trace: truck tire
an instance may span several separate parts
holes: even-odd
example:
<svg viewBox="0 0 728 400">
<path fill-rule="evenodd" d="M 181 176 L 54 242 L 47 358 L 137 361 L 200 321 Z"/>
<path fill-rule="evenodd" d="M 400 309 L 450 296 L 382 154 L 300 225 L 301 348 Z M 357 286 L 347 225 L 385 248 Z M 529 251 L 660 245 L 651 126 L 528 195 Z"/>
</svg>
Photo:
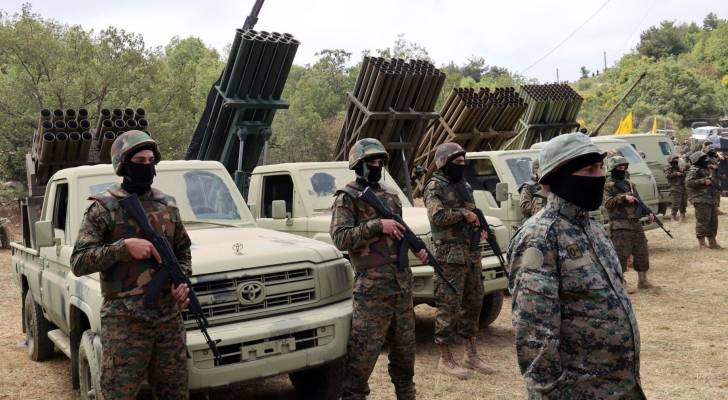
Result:
<svg viewBox="0 0 728 400">
<path fill-rule="evenodd" d="M 490 293 L 484 296 L 483 303 L 480 316 L 480 327 L 484 328 L 488 326 L 496 320 L 500 313 L 503 303 L 504 295 L 502 291 L 498 291 L 496 292 Z"/>
<path fill-rule="evenodd" d="M 319 367 L 291 373 L 290 372 L 289 377 L 295 389 L 296 394 L 296 398 L 302 399 L 323 400 L 335 400 L 340 398 L 343 384 L 344 360 L 340 359 L 330 363 Z"/>
<path fill-rule="evenodd" d="M 54 354 L 54 344 L 48 337 L 48 332 L 53 329 L 53 325 L 44 317 L 42 309 L 34 300 L 31 291 L 27 290 L 24 302 L 24 318 L 26 329 L 26 339 L 29 358 L 34 361 L 43 361 L 48 359 Z"/>
<path fill-rule="evenodd" d="M 101 399 L 100 379 L 101 373 L 101 366 L 94 348 L 93 342 L 96 335 L 91 330 L 87 330 L 83 333 L 79 348 L 78 364 L 79 376 L 79 385 L 80 399 L 85 400 L 94 400 Z"/>
</svg>

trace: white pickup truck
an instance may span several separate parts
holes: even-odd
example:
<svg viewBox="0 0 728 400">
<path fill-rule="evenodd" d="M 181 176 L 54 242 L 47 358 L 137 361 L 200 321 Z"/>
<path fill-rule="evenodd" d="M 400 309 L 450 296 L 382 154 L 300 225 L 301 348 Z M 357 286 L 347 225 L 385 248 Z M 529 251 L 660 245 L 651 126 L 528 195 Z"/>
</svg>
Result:
<svg viewBox="0 0 728 400">
<path fill-rule="evenodd" d="M 333 243 L 329 233 L 335 190 L 356 178 L 346 162 L 304 162 L 260 166 L 254 169 L 250 180 L 248 205 L 259 226 L 304 236 L 328 243 Z M 481 315 L 481 325 L 485 326 L 493 322 L 499 314 L 503 303 L 503 292 L 508 286 L 505 268 L 501 267 L 491 248 L 486 242 L 481 242 L 484 287 L 486 294 Z M 425 208 L 412 205 L 385 169 L 383 177 L 384 183 L 396 190 L 403 205 L 403 219 L 432 251 L 431 229 Z M 410 251 L 409 262 L 413 272 L 414 284 L 413 296 L 415 304 L 425 303 L 434 306 L 434 269 L 428 265 L 423 265 Z M 510 238 L 500 219 L 488 216 L 487 220 L 504 252 Z"/>
<path fill-rule="evenodd" d="M 204 339 L 192 320 L 183 312 L 187 330 L 187 362 L 191 391 L 201 391 L 253 379 L 288 373 L 301 398 L 335 398 L 341 379 L 341 361 L 345 355 L 350 326 L 352 274 L 350 264 L 336 248 L 322 242 L 258 227 L 226 170 L 220 163 L 209 161 L 164 161 L 158 164 L 154 187 L 175 197 L 192 243 L 192 284 L 209 322 L 211 338 L 219 340 L 222 362 L 216 365 Z M 74 386 L 80 385 L 82 398 L 97 398 L 99 366 L 102 351 L 99 338 L 102 299 L 98 274 L 76 277 L 70 270 L 70 258 L 83 213 L 90 203 L 88 196 L 100 192 L 119 179 L 108 164 L 64 169 L 56 173 L 47 184 L 43 198 L 26 199 L 23 207 L 24 243 L 12 243 L 12 263 L 23 298 L 23 328 L 27 336 L 29 356 L 34 360 L 41 361 L 51 356 L 55 346 L 71 359 Z M 252 285 L 261 291 L 242 290 Z"/>
</svg>

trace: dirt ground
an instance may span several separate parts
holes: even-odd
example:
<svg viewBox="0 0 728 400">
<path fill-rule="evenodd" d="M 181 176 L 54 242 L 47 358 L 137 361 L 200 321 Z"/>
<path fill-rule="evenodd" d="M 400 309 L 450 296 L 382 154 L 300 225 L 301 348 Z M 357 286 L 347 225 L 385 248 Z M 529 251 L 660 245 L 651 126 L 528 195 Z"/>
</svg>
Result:
<svg viewBox="0 0 728 400">
<path fill-rule="evenodd" d="M 648 397 L 652 399 L 728 399 L 728 267 L 728 250 L 714 251 L 699 251 L 694 236 L 694 218 L 691 209 L 687 223 L 666 222 L 676 239 L 670 240 L 660 229 L 648 232 L 651 260 L 650 278 L 661 288 L 635 292 L 632 296 L 642 336 L 641 369 L 642 382 Z M 525 398 L 524 386 L 516 365 L 508 297 L 501 315 L 492 326 L 481 332 L 479 340 L 483 354 L 498 370 L 497 374 L 470 381 L 459 381 L 436 373 L 437 350 L 433 343 L 434 309 L 424 306 L 417 306 L 417 361 L 415 378 L 420 399 L 454 400 L 467 398 L 498 399 Z M 21 331 L 20 298 L 11 269 L 9 252 L 3 250 L 0 254 L 0 381 L 0 399 L 34 399 L 38 398 L 75 399 L 79 393 L 71 388 L 69 361 L 59 352 L 53 360 L 41 363 L 30 362 L 22 345 L 24 337 Z M 287 378 L 279 377 L 212 393 L 211 399 L 294 399 L 292 387 Z M 372 389 L 371 399 L 393 399 L 394 395 L 387 373 L 386 353 L 380 357 L 370 382 Z M 728 247 L 728 217 L 720 216 L 719 240 Z M 636 284 L 636 274 L 630 270 L 626 276 L 631 287 Z M 723 209 L 728 211 L 728 202 L 724 198 Z"/>
</svg>

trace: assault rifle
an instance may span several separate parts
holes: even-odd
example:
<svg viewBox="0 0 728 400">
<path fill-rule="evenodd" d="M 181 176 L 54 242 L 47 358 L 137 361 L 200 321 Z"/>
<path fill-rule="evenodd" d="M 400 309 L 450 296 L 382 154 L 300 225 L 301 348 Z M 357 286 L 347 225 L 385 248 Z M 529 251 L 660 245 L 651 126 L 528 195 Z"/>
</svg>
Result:
<svg viewBox="0 0 728 400">
<path fill-rule="evenodd" d="M 479 222 L 479 226 L 477 243 L 479 239 L 480 230 L 484 231 L 488 235 L 486 240 L 496 256 L 502 268 L 507 268 L 504 256 L 498 243 L 496 237 L 494 233 L 488 224 L 481 209 L 476 208 L 471 211 L 477 216 Z"/>
<path fill-rule="evenodd" d="M 386 208 L 370 188 L 366 186 L 365 190 L 359 193 L 358 198 L 375 209 L 383 218 L 395 220 L 405 228 L 404 236 L 399 245 L 398 260 L 398 266 L 401 270 L 405 267 L 408 260 L 408 252 L 410 248 L 416 253 L 423 249 L 427 252 L 428 258 L 428 264 L 432 266 L 435 272 L 453 293 L 457 294 L 458 290 L 451 281 L 446 278 L 442 267 L 435 257 L 426 246 L 424 242 L 418 238 L 400 216 L 392 212 Z"/>
<path fill-rule="evenodd" d="M 671 238 L 673 238 L 669 230 L 667 230 L 663 224 L 652 210 L 626 185 L 624 181 L 615 181 L 615 185 L 618 189 L 624 193 L 632 196 L 636 199 L 637 203 L 637 208 L 636 212 L 639 217 L 647 215 L 654 215 L 654 220 L 661 229 Z"/>
<path fill-rule="evenodd" d="M 151 226 L 137 194 L 132 194 L 119 201 L 121 205 L 137 224 L 143 233 L 159 253 L 161 260 L 157 265 L 151 281 L 146 288 L 144 298 L 145 305 L 149 306 L 157 303 L 163 289 L 170 280 L 176 286 L 186 284 L 190 290 L 188 297 L 189 301 L 188 312 L 195 320 L 207 343 L 215 358 L 215 364 L 218 365 L 220 361 L 220 354 L 217 347 L 218 340 L 212 340 L 207 330 L 209 325 L 189 279 L 181 268 L 173 250 L 166 238 L 156 232 Z"/>
</svg>

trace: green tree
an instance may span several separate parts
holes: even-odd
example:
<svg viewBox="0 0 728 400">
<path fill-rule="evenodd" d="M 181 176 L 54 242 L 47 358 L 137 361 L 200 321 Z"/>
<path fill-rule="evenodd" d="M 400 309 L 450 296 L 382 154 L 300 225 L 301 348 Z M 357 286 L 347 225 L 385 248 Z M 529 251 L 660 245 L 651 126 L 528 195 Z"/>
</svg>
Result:
<svg viewBox="0 0 728 400">
<path fill-rule="evenodd" d="M 650 57 L 659 58 L 672 55 L 677 55 L 686 52 L 689 48 L 685 40 L 686 28 L 681 26 L 677 26 L 674 21 L 662 21 L 659 27 L 651 27 L 640 35 L 640 42 L 637 47 L 638 52 L 643 55 Z"/>
</svg>

